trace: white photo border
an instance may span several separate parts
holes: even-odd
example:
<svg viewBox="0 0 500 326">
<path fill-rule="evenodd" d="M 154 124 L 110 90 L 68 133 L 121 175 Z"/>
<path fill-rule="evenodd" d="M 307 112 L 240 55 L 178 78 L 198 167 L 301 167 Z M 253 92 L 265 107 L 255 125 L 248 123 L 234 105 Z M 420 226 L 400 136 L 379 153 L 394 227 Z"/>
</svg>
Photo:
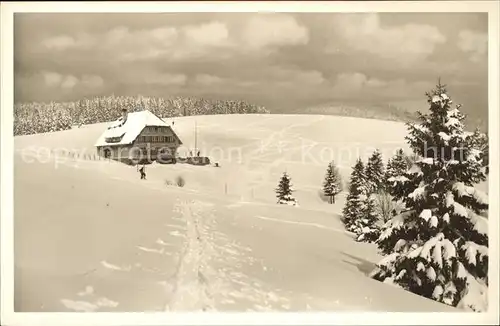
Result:
<svg viewBox="0 0 500 326">
<path fill-rule="evenodd" d="M 1 169 L 1 314 L 2 324 L 11 325 L 148 325 L 224 325 L 228 324 L 263 325 L 273 324 L 302 325 L 310 324 L 321 325 L 339 324 L 346 325 L 413 325 L 417 324 L 446 325 L 498 324 L 499 290 L 499 221 L 499 200 L 490 200 L 490 218 L 489 274 L 489 312 L 485 313 L 391 313 L 387 312 L 325 313 L 78 313 L 15 313 L 14 309 L 13 196 L 13 104 L 14 85 L 13 80 L 13 14 L 19 12 L 128 12 L 132 13 L 149 12 L 352 12 L 487 12 L 489 25 L 488 53 L 489 67 L 489 95 L 490 171 L 489 193 L 492 199 L 499 199 L 499 88 L 499 1 L 368 1 L 278 2 L 242 1 L 224 2 L 220 1 L 152 2 L 145 1 L 123 2 L 3 2 L 1 6 Z"/>
</svg>

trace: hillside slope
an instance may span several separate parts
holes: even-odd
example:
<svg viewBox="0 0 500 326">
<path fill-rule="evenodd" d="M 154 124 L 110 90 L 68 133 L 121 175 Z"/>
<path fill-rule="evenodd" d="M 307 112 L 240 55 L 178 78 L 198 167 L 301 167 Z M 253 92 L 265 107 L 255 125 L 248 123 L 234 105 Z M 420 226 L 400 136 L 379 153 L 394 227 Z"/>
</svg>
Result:
<svg viewBox="0 0 500 326">
<path fill-rule="evenodd" d="M 175 119 L 174 128 L 186 145 L 180 152 L 189 151 L 194 145 L 194 118 L 198 127 L 198 148 L 219 163 L 222 167 L 154 164 L 146 168 L 148 180 L 140 180 L 136 168 L 94 158 L 92 145 L 104 128 L 103 124 L 53 133 L 16 137 L 15 142 L 15 299 L 15 311 L 163 311 L 167 310 L 280 311 L 328 310 L 333 311 L 457 311 L 452 308 L 370 279 L 366 275 L 380 258 L 374 245 L 355 242 L 344 230 L 338 216 L 344 202 L 343 195 L 334 206 L 325 203 L 318 194 L 330 153 L 343 153 L 340 157 L 341 172 L 346 180 L 357 154 L 366 158 L 374 147 L 387 151 L 403 146 L 404 125 L 392 122 L 323 116 L 222 115 Z M 291 175 L 300 207 L 284 207 L 276 205 L 273 189 L 284 169 Z M 166 179 L 172 180 L 177 176 L 183 176 L 187 185 L 182 188 L 164 185 Z"/>
</svg>

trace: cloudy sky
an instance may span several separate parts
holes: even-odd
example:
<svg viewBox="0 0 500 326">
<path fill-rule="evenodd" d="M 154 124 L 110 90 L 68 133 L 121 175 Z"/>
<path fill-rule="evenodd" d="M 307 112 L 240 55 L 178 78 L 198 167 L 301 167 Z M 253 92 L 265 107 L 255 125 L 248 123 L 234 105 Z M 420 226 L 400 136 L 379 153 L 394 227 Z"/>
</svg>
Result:
<svg viewBox="0 0 500 326">
<path fill-rule="evenodd" d="M 63 101 L 98 95 L 187 96 L 223 99 L 242 99 L 266 106 L 272 111 L 280 112 L 329 103 L 352 105 L 397 105 L 413 109 L 425 107 L 425 92 L 434 86 L 439 76 L 449 87 L 450 96 L 464 105 L 464 110 L 474 119 L 487 119 L 487 14 L 453 13 L 362 13 L 356 14 L 334 13 L 266 14 L 244 13 L 120 14 L 25 14 L 14 14 L 15 101 Z"/>
</svg>

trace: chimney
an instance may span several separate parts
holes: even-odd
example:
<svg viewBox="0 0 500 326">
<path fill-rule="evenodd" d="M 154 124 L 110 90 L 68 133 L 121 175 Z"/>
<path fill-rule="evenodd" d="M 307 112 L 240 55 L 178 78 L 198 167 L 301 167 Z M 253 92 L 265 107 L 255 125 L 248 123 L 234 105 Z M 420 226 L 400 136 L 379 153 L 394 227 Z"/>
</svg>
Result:
<svg viewBox="0 0 500 326">
<path fill-rule="evenodd" d="M 122 118 L 124 124 L 126 122 L 128 113 L 127 114 L 127 109 L 123 108 L 125 109 L 122 109 Z"/>
</svg>

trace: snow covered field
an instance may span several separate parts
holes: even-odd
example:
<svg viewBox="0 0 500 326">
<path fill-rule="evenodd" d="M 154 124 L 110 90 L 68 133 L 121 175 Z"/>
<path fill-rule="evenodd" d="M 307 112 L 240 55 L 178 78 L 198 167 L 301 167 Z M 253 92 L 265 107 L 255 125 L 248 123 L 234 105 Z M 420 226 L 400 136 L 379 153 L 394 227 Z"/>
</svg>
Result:
<svg viewBox="0 0 500 326">
<path fill-rule="evenodd" d="M 397 148 L 407 149 L 404 139 L 406 128 L 402 123 L 344 117 L 293 115 L 220 115 L 176 118 L 174 128 L 184 143 L 181 154 L 194 148 L 194 119 L 197 123 L 198 149 L 221 166 L 161 165 L 146 166 L 147 180 L 140 180 L 136 167 L 95 159 L 93 145 L 105 127 L 104 123 L 61 132 L 15 137 L 14 213 L 15 239 L 15 307 L 16 311 L 263 311 L 459 311 L 452 308 L 370 279 L 367 275 L 381 258 L 374 244 L 358 243 L 346 232 L 340 220 L 345 194 L 341 194 L 333 206 L 318 195 L 328 163 L 335 159 L 345 182 L 358 155 L 365 159 L 378 147 L 384 155 L 384 162 Z M 290 175 L 299 207 L 277 205 L 274 191 L 280 176 L 285 171 Z M 181 175 L 187 183 L 184 187 L 166 186 L 165 181 L 172 180 Z"/>
</svg>

